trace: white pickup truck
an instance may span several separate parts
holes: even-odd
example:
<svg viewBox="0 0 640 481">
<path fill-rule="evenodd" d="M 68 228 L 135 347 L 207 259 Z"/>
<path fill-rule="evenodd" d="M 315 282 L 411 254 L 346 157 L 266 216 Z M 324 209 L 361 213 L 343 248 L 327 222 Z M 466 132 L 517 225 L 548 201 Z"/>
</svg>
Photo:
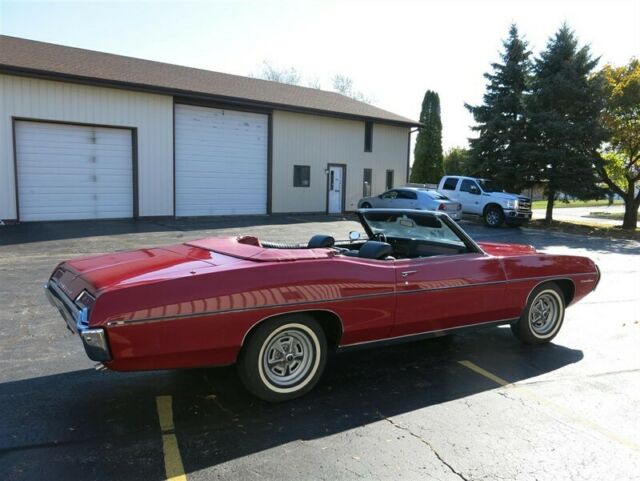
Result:
<svg viewBox="0 0 640 481">
<path fill-rule="evenodd" d="M 444 176 L 439 183 L 437 191 L 450 199 L 461 203 L 463 213 L 482 216 L 486 224 L 491 227 L 498 227 L 505 222 L 509 225 L 516 226 L 521 225 L 531 219 L 531 199 L 515 194 L 503 192 L 493 181 L 471 177 L 457 176 Z"/>
</svg>

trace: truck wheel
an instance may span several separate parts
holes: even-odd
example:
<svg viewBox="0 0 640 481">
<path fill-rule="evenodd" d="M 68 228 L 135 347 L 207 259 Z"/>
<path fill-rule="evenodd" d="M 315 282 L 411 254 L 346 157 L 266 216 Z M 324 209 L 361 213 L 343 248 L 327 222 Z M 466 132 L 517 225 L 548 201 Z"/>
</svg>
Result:
<svg viewBox="0 0 640 481">
<path fill-rule="evenodd" d="M 297 314 L 268 321 L 259 326 L 242 349 L 238 364 L 238 372 L 246 389 L 259 398 L 269 402 L 281 402 L 301 396 L 309 391 L 315 386 L 322 374 L 327 361 L 327 346 L 326 337 L 322 328 L 311 316 L 304 314 Z"/>
<path fill-rule="evenodd" d="M 484 220 L 486 225 L 490 227 L 497 227 L 501 226 L 504 221 L 504 214 L 502 210 L 499 206 L 491 206 L 486 209 L 484 216 Z"/>
<path fill-rule="evenodd" d="M 562 325 L 564 317 L 565 305 L 563 294 L 557 284 L 550 282 L 535 288 L 531 293 L 527 304 L 520 318 L 516 323 L 511 325 L 512 332 L 521 341 L 526 344 L 542 344 L 550 342 L 558 333 Z"/>
</svg>

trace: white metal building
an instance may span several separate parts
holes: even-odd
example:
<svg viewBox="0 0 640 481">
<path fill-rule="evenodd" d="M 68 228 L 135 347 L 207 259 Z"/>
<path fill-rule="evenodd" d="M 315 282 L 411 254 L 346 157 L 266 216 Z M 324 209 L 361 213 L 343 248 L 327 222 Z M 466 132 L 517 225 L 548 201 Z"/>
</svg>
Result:
<svg viewBox="0 0 640 481">
<path fill-rule="evenodd" d="M 339 212 L 356 209 L 358 198 L 407 181 L 410 131 L 418 123 L 336 93 L 9 37 L 0 35 L 0 219 L 4 222 L 180 216 L 240 215 L 282 213 Z"/>
</svg>

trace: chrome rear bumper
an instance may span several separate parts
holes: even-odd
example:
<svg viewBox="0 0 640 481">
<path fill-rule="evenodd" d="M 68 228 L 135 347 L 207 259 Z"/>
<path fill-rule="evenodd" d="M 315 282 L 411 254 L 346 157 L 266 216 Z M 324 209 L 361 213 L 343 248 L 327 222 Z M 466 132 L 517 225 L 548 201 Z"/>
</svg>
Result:
<svg viewBox="0 0 640 481">
<path fill-rule="evenodd" d="M 68 329 L 74 333 L 79 335 L 82 340 L 87 356 L 92 360 L 101 362 L 112 360 L 105 331 L 101 328 L 89 329 L 88 322 L 88 307 L 80 308 L 64 293 L 54 280 L 50 280 L 44 287 L 47 298 L 51 304 L 59 311 L 66 323 Z"/>
<path fill-rule="evenodd" d="M 111 359 L 107 338 L 104 329 L 99 328 L 97 329 L 86 329 L 80 334 L 87 356 L 92 360 L 101 362 L 106 361 L 110 361 Z"/>
</svg>

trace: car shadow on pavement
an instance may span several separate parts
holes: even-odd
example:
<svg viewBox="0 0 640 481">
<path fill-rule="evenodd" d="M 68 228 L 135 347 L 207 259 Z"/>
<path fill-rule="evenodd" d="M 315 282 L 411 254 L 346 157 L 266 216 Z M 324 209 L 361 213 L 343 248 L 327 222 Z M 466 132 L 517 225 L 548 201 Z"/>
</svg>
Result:
<svg viewBox="0 0 640 481">
<path fill-rule="evenodd" d="M 449 342 L 441 339 L 338 354 L 331 357 L 324 376 L 314 390 L 302 398 L 279 404 L 269 404 L 253 398 L 242 388 L 233 367 L 145 373 L 119 373 L 84 370 L 0 384 L 0 471 L 5 479 L 41 479 L 45 472 L 47 479 L 165 479 L 163 452 L 155 396 L 172 395 L 175 431 L 187 474 L 289 444 L 319 439 L 379 422 L 390 421 L 394 417 L 497 388 L 496 384 L 465 367 L 458 361 L 469 360 L 513 383 L 545 374 L 581 360 L 583 352 L 552 344 L 534 347 L 525 346 L 516 341 L 507 328 L 491 328 L 456 336 Z"/>
</svg>

